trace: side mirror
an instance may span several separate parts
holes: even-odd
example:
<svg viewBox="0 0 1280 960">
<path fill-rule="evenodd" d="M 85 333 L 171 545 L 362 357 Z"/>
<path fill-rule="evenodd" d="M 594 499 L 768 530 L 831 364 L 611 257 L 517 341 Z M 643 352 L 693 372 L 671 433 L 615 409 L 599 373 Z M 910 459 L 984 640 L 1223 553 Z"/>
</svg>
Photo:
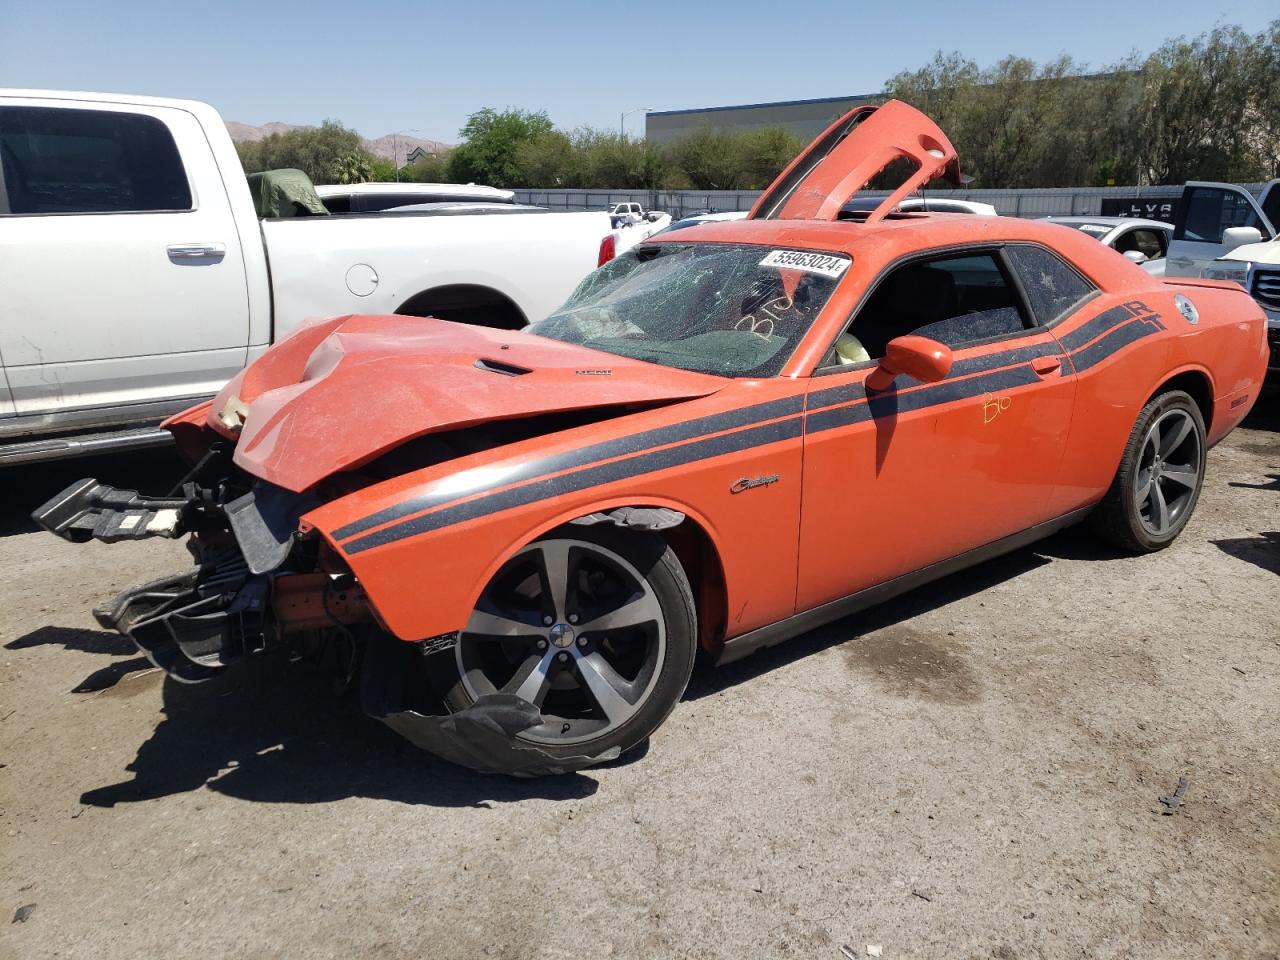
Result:
<svg viewBox="0 0 1280 960">
<path fill-rule="evenodd" d="M 1246 226 L 1226 228 L 1222 237 L 1222 244 L 1228 251 L 1244 245 L 1262 242 L 1263 238 L 1261 231 L 1257 227 Z"/>
<path fill-rule="evenodd" d="M 865 381 L 867 391 L 882 391 L 888 389 L 898 374 L 904 374 L 924 383 L 938 382 L 949 374 L 953 361 L 953 354 L 948 346 L 922 336 L 908 335 L 893 339 L 887 346 L 885 355 Z"/>
<path fill-rule="evenodd" d="M 1149 258 L 1146 254 L 1139 250 L 1129 250 L 1122 253 L 1126 258 L 1136 264 L 1141 264 L 1147 262 Z"/>
</svg>

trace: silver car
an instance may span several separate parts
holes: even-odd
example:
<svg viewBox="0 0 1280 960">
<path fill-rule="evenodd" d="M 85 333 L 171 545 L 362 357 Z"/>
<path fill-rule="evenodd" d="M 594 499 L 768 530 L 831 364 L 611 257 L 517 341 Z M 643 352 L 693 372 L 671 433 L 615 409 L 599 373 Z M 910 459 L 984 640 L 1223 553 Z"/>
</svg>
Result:
<svg viewBox="0 0 1280 960">
<path fill-rule="evenodd" d="M 1172 224 L 1155 220 L 1109 216 L 1064 216 L 1045 218 L 1051 221 L 1080 230 L 1118 251 L 1153 275 L 1163 276 L 1165 272 L 1165 259 L 1174 228 Z"/>
</svg>

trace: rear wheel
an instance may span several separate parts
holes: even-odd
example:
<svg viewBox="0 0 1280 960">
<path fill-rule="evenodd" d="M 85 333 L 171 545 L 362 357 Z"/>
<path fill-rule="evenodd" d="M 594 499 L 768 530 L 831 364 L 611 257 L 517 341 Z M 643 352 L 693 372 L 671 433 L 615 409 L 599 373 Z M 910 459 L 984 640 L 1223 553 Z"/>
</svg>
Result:
<svg viewBox="0 0 1280 960">
<path fill-rule="evenodd" d="M 447 674 L 445 701 L 451 711 L 464 710 L 485 694 L 514 694 L 538 706 L 544 721 L 519 736 L 555 755 L 598 755 L 616 746 L 624 751 L 640 742 L 662 723 L 683 694 L 694 660 L 696 631 L 693 596 L 680 562 L 665 541 L 655 534 L 594 527 L 570 528 L 522 548 L 490 581 L 460 636 L 449 662 L 433 666 Z"/>
<path fill-rule="evenodd" d="M 1138 552 L 1149 552 L 1161 549 L 1175 540 L 1190 519 L 1200 492 L 1204 474 L 1206 450 L 1204 422 L 1196 402 L 1185 392 L 1174 390 L 1160 395 L 1145 405 L 1134 426 L 1113 484 L 1090 520 L 1095 531 L 1119 547 Z"/>
</svg>

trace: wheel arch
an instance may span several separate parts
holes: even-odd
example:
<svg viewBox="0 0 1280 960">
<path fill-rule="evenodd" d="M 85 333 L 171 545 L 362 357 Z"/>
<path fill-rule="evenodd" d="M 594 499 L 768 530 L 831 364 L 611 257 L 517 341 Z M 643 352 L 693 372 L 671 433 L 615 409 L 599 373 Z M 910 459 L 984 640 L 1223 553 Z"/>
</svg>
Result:
<svg viewBox="0 0 1280 960">
<path fill-rule="evenodd" d="M 665 497 L 631 495 L 602 500 L 586 508 L 579 506 L 548 519 L 511 544 L 494 559 L 479 578 L 468 599 L 468 609 L 474 608 L 485 588 L 505 563 L 531 543 L 570 524 L 575 519 L 624 507 L 664 507 L 684 514 L 684 520 L 675 526 L 657 531 L 667 542 L 681 562 L 693 593 L 697 615 L 699 646 L 714 654 L 723 643 L 727 626 L 727 591 L 720 544 L 708 519 L 688 504 Z"/>
<path fill-rule="evenodd" d="M 1201 367 L 1188 365 L 1175 371 L 1164 378 L 1161 382 L 1150 394 L 1143 406 L 1161 394 L 1173 390 L 1181 390 L 1189 394 L 1195 402 L 1200 412 L 1204 423 L 1206 436 L 1211 432 L 1214 406 L 1214 387 L 1212 379 L 1207 370 Z"/>
<path fill-rule="evenodd" d="M 493 286 L 477 283 L 455 283 L 435 286 L 412 295 L 397 307 L 396 314 L 422 317 L 431 316 L 468 324 L 508 330 L 520 329 L 529 323 L 525 313 L 510 295 Z"/>
</svg>

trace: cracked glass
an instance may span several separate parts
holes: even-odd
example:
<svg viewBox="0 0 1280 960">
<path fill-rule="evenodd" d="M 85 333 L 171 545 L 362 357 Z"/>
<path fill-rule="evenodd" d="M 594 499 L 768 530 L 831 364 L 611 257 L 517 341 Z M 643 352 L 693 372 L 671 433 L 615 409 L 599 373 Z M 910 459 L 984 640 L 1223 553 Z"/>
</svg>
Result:
<svg viewBox="0 0 1280 960">
<path fill-rule="evenodd" d="M 847 255 L 750 245 L 665 243 L 639 246 L 587 276 L 563 306 L 547 318 L 528 326 L 527 332 L 661 365 L 731 377 L 760 377 L 778 374 L 828 300 L 851 261 Z"/>
</svg>

